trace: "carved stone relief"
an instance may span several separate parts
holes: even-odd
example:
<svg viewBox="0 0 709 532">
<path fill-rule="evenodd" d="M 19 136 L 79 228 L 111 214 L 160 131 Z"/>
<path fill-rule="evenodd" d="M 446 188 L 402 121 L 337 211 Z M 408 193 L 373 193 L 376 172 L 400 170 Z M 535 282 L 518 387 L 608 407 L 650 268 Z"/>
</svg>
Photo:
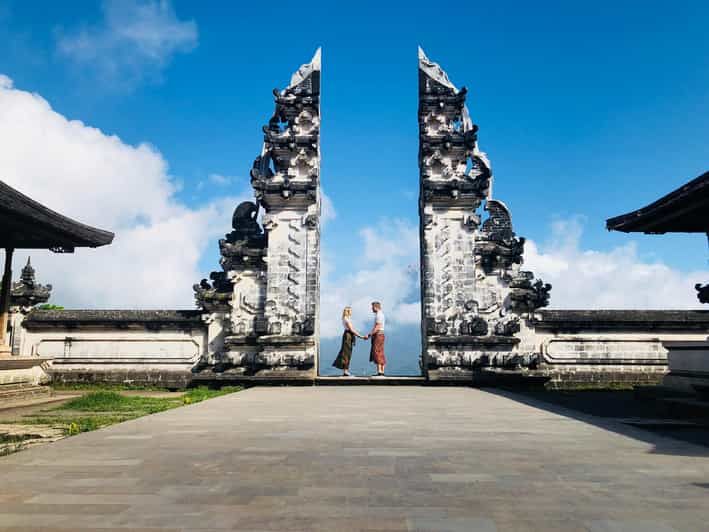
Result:
<svg viewBox="0 0 709 532">
<path fill-rule="evenodd" d="M 491 197 L 492 170 L 488 158 L 478 147 L 478 127 L 473 124 L 465 104 L 467 90 L 456 88 L 439 65 L 431 61 L 419 49 L 419 118 L 420 218 L 421 230 L 423 367 L 429 378 L 439 371 L 460 375 L 482 364 L 508 364 L 510 360 L 535 360 L 531 353 L 522 357 L 517 351 L 518 334 L 528 313 L 548 304 L 550 285 L 535 280 L 530 272 L 520 271 L 525 239 L 515 236 L 509 211 L 503 203 Z"/>
<path fill-rule="evenodd" d="M 309 63 L 304 65 L 292 76 L 290 85 L 282 90 L 274 90 L 275 112 L 263 130 L 264 138 L 263 147 L 250 172 L 256 201 L 243 203 L 236 208 L 232 221 L 233 231 L 219 242 L 222 269 L 194 286 L 196 301 L 212 321 L 222 321 L 222 327 L 209 327 L 223 336 L 223 341 L 209 343 L 222 351 L 211 351 L 205 363 L 209 371 L 223 371 L 249 375 L 288 378 L 312 378 L 315 372 L 319 310 L 320 164 L 319 130 L 320 126 L 320 49 Z M 263 208 L 262 223 L 259 223 L 259 212 Z"/>
</svg>

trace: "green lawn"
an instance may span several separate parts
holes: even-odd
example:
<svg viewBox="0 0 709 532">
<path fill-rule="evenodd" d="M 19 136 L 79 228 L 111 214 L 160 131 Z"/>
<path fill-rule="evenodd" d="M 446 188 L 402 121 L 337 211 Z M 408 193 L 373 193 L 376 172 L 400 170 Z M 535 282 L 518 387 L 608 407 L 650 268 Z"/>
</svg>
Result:
<svg viewBox="0 0 709 532">
<path fill-rule="evenodd" d="M 35 425 L 43 425 L 63 430 L 66 435 L 72 435 L 101 428 L 110 425 L 143 416 L 198 402 L 215 397 L 239 391 L 240 387 L 225 387 L 215 390 L 204 387 L 198 387 L 167 397 L 155 397 L 135 395 L 127 396 L 111 390 L 90 391 L 59 406 L 50 407 L 14 420 L 9 423 Z"/>
</svg>

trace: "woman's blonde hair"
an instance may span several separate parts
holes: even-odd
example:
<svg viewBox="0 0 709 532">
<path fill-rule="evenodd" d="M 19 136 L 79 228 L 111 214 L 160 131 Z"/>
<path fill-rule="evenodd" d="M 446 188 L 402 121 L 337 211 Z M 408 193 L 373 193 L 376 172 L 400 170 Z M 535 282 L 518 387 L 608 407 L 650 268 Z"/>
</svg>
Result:
<svg viewBox="0 0 709 532">
<path fill-rule="evenodd" d="M 347 306 L 343 309 L 342 316 L 343 319 L 348 318 L 352 315 L 352 310 L 350 306 Z"/>
</svg>

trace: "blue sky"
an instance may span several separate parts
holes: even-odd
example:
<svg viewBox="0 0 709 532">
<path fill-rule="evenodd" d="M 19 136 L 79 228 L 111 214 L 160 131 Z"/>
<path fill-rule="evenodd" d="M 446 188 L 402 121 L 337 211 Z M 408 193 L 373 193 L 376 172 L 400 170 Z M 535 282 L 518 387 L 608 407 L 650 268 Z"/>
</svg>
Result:
<svg viewBox="0 0 709 532">
<path fill-rule="evenodd" d="M 261 128 L 273 112 L 271 89 L 285 86 L 292 71 L 323 46 L 322 151 L 322 184 L 337 214 L 326 226 L 322 238 L 334 279 L 369 263 L 361 232 L 368 227 L 390 227 L 397 219 L 415 228 L 417 221 L 417 87 L 416 46 L 422 45 L 431 59 L 441 64 L 455 84 L 469 88 L 468 104 L 474 121 L 480 126 L 479 143 L 494 164 L 494 194 L 511 208 L 516 231 L 551 256 L 570 227 L 578 253 L 608 254 L 632 243 L 635 263 L 661 263 L 679 273 L 707 269 L 707 243 L 701 235 L 648 236 L 607 233 L 604 219 L 642 206 L 709 169 L 709 40 L 705 29 L 709 18 L 708 2 L 559 2 L 359 3 L 354 4 L 259 2 L 162 2 L 181 35 L 170 35 L 149 53 L 129 48 L 142 41 L 116 41 L 109 19 L 133 20 L 130 11 L 159 3 L 126 1 L 122 2 L 0 2 L 0 70 L 13 81 L 15 89 L 40 94 L 58 114 L 119 137 L 128 146 L 149 142 L 169 165 L 168 178 L 180 187 L 173 200 L 193 209 L 248 189 L 248 172 L 262 142 Z M 198 255 L 198 269 L 206 274 L 218 261 L 215 239 Z M 82 34 L 105 48 L 84 56 L 74 46 Z M 419 297 L 413 292 L 400 298 L 411 303 Z M 399 268 L 414 260 L 404 253 Z M 215 185 L 214 174 L 230 178 Z"/>
<path fill-rule="evenodd" d="M 4 2 L 0 24 L 2 40 L 18 43 L 0 50 L 0 65 L 16 86 L 43 94 L 61 114 L 87 122 L 132 144 L 147 140 L 157 146 L 169 162 L 172 174 L 183 183 L 181 198 L 189 204 L 221 191 L 195 189 L 196 184 L 210 172 L 246 178 L 252 160 L 260 146 L 260 128 L 272 112 L 271 88 L 284 85 L 293 69 L 307 59 L 318 45 L 323 45 L 323 186 L 336 204 L 338 219 L 329 229 L 328 239 L 342 239 L 363 220 L 382 215 L 415 218 L 417 185 L 416 44 L 422 44 L 433 59 L 439 61 L 456 83 L 470 88 L 469 108 L 480 129 L 480 143 L 493 160 L 496 192 L 513 210 L 517 231 L 543 242 L 552 216 L 585 215 L 584 239 L 588 245 L 603 249 L 629 238 L 605 232 L 603 219 L 641 206 L 706 169 L 709 149 L 709 40 L 706 36 L 709 6 L 706 2 L 658 2 L 528 3 L 461 2 L 454 7 L 429 2 L 396 4 L 378 2 L 336 7 L 327 4 L 174 2 L 177 17 L 197 23 L 199 40 L 192 52 L 177 54 L 161 72 L 125 89 L 120 81 L 100 79 L 56 54 L 56 35 L 101 21 L 101 2 Z M 679 267 L 698 267 L 706 262 L 705 249 L 697 237 L 636 237 L 643 255 L 659 257 Z"/>
</svg>

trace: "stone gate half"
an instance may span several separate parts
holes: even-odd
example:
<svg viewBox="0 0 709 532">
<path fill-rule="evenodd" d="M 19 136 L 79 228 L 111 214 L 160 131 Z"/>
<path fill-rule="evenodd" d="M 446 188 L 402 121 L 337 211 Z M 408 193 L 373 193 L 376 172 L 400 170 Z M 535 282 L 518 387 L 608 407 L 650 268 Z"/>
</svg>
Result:
<svg viewBox="0 0 709 532">
<path fill-rule="evenodd" d="M 550 285 L 534 279 L 533 273 L 521 270 L 524 240 L 513 232 L 510 213 L 506 206 L 491 196 L 492 172 L 488 157 L 478 148 L 477 135 L 478 127 L 472 121 L 465 103 L 467 90 L 456 88 L 439 65 L 429 60 L 419 47 L 419 109 L 420 225 L 423 370 L 429 380 L 470 380 L 475 369 L 481 366 L 530 364 L 538 352 L 538 346 L 523 343 L 526 321 L 534 310 L 548 304 Z M 484 221 L 480 208 L 483 203 L 487 215 Z"/>
<path fill-rule="evenodd" d="M 232 222 L 233 230 L 219 241 L 221 271 L 211 272 L 210 281 L 204 279 L 194 287 L 197 304 L 206 312 L 202 315 L 208 325 L 208 354 L 204 359 L 205 369 L 221 373 L 223 377 L 252 376 L 272 380 L 312 380 L 317 372 L 319 321 L 320 192 L 320 94 L 321 56 L 319 48 L 310 63 L 304 64 L 293 74 L 290 84 L 283 90 L 274 90 L 275 112 L 264 129 L 263 151 L 255 158 L 250 177 L 256 200 L 242 203 L 235 210 Z"/>
</svg>

